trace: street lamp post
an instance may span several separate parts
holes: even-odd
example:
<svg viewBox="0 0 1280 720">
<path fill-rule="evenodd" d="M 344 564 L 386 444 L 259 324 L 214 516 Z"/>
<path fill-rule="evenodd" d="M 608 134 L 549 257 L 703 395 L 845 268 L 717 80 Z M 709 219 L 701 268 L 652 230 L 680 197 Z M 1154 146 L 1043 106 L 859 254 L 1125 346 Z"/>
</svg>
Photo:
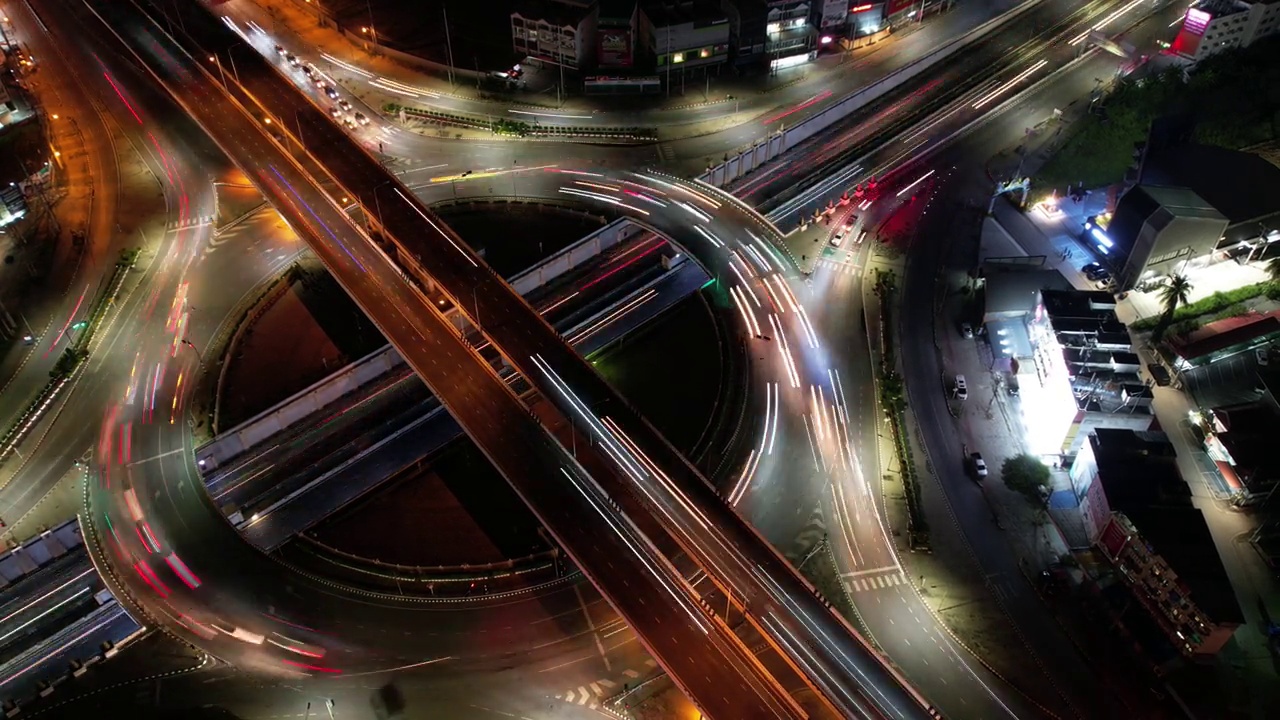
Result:
<svg viewBox="0 0 1280 720">
<path fill-rule="evenodd" d="M 224 85 L 224 89 L 229 91 L 229 89 L 225 75 L 225 72 L 219 60 L 216 55 L 209 55 L 209 61 L 214 63 L 218 68 L 223 85 Z"/>
<path fill-rule="evenodd" d="M 197 359 L 200 364 L 203 364 L 203 356 L 195 345 L 188 339 L 184 337 L 182 341 L 181 341 L 183 345 L 190 348 L 196 355 Z"/>
<path fill-rule="evenodd" d="M 468 170 L 454 176 L 450 179 L 453 198 L 455 201 L 457 198 L 456 185 L 456 181 L 471 175 L 473 171 Z"/>
<path fill-rule="evenodd" d="M 391 180 L 387 180 L 376 186 L 373 191 L 373 198 L 380 228 L 385 228 L 380 207 L 380 201 L 378 197 L 378 190 L 392 182 Z"/>
</svg>

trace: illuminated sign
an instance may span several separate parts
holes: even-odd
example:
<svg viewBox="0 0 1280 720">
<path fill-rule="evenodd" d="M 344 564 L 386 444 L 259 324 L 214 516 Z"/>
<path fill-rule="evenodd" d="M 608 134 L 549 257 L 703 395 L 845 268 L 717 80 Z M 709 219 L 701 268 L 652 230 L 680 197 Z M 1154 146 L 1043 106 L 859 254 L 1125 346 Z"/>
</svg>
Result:
<svg viewBox="0 0 1280 720">
<path fill-rule="evenodd" d="M 873 4 L 862 4 L 851 7 L 849 11 L 851 13 L 859 13 L 864 12 L 873 8 Z"/>
<path fill-rule="evenodd" d="M 1183 31 L 1199 36 L 1203 35 L 1210 21 L 1214 18 L 1210 13 L 1196 8 L 1190 8 L 1186 13 L 1183 26 Z"/>
</svg>

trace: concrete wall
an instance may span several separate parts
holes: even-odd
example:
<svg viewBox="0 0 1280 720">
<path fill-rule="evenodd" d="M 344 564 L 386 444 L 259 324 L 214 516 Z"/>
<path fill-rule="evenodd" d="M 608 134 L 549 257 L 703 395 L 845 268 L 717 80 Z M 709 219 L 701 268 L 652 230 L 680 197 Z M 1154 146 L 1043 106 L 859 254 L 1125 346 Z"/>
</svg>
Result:
<svg viewBox="0 0 1280 720">
<path fill-rule="evenodd" d="M 78 520 L 74 518 L 43 533 L 0 555 L 0 588 L 4 587 L 62 556 L 70 550 L 83 544 Z"/>
<path fill-rule="evenodd" d="M 203 471 L 207 472 L 273 436 L 291 425 L 364 385 L 384 375 L 392 369 L 405 363 L 392 346 L 386 346 L 332 374 L 260 414 L 221 434 L 214 440 L 198 449 L 196 455 Z"/>
</svg>

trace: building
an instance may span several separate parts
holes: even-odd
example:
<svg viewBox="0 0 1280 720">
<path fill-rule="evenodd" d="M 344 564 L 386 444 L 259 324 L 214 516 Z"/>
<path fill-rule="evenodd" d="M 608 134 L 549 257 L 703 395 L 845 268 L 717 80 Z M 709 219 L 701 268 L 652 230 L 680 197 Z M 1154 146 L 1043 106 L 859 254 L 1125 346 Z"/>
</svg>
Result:
<svg viewBox="0 0 1280 720">
<path fill-rule="evenodd" d="M 765 67 L 775 71 L 807 62 L 815 58 L 818 38 L 817 29 L 812 25 L 813 6 L 805 0 L 722 0 L 722 6 L 730 22 L 730 43 L 734 50 L 733 59 L 735 65 Z"/>
<path fill-rule="evenodd" d="M 637 56 L 641 54 L 641 17 L 636 0 L 600 0 L 597 17 L 595 59 L 595 66 L 602 71 L 627 71 L 640 62 Z"/>
<path fill-rule="evenodd" d="M 1280 28 L 1280 4 L 1272 0 L 1257 0 L 1253 2 L 1242 0 L 1201 0 L 1192 5 L 1185 14 L 1181 29 L 1170 49 L 1179 56 L 1194 61 L 1198 61 L 1212 54 L 1226 49 L 1245 47 L 1259 39 L 1277 32 Z"/>
<path fill-rule="evenodd" d="M 1114 621 L 1140 645 L 1159 670 L 1176 660 L 1215 655 L 1245 621 L 1202 512 L 1191 503 L 1191 492 L 1178 470 L 1175 451 L 1164 434 L 1100 428 L 1093 433 L 1072 466 L 1072 477 L 1098 484 L 1102 492 L 1090 494 L 1101 506 L 1092 513 L 1105 519 L 1091 540 L 1110 564 L 1110 573 L 1094 579 Z"/>
<path fill-rule="evenodd" d="M 518 55 L 532 60 L 575 70 L 586 67 L 594 58 L 598 9 L 594 0 L 579 2 L 575 0 L 525 0 L 521 8 L 511 14 L 513 48 Z"/>
<path fill-rule="evenodd" d="M 886 12 L 888 6 L 886 2 L 861 2 L 854 0 L 849 4 L 847 16 L 847 35 L 852 38 L 859 38 L 874 34 L 888 27 Z"/>
<path fill-rule="evenodd" d="M 1157 276 L 1185 270 L 1187 266 L 1230 258 L 1246 261 L 1264 258 L 1280 238 L 1280 169 L 1254 154 L 1185 142 L 1162 143 L 1153 136 L 1141 158 L 1134 186 L 1122 195 L 1106 228 L 1096 221 L 1086 224 L 1087 240 L 1112 262 L 1120 287 L 1126 290 Z"/>
<path fill-rule="evenodd" d="M 1047 381 L 1063 382 L 1071 399 L 1070 416 L 1061 435 L 1061 454 L 1069 457 L 1076 454 L 1093 431 L 1101 429 L 1145 430 L 1152 426 L 1151 390 L 1140 377 L 1141 360 L 1132 350 L 1129 333 L 1115 315 L 1115 298 L 1110 293 L 1044 290 L 1041 294 L 1041 305 L 1037 322 L 1032 325 L 1032 342 L 1037 350 L 1037 369 Z"/>
<path fill-rule="evenodd" d="M 1275 489 L 1280 480 L 1280 457 L 1272 445 L 1275 441 L 1274 429 L 1280 426 L 1280 409 L 1273 403 L 1256 401 L 1237 405 L 1214 408 L 1207 413 L 1208 421 L 1203 429 L 1205 451 L 1216 466 L 1237 503 L 1250 504 L 1264 501 Z"/>
<path fill-rule="evenodd" d="M 719 5 L 703 0 L 664 0 L 643 6 L 641 25 L 645 45 L 654 62 L 658 73 L 669 78 L 673 72 L 681 73 L 678 82 L 682 81 L 688 69 L 701 68 L 700 76 L 713 66 L 720 66 L 729 60 L 730 26 L 729 17 Z"/>
<path fill-rule="evenodd" d="M 991 353 L 993 371 L 1008 373 L 1006 382 L 1019 393 L 1018 409 L 1026 434 L 1028 451 L 1054 462 L 1075 455 L 1094 428 L 1148 429 L 1152 425 L 1151 390 L 1139 377 L 1140 360 L 1131 348 L 1129 333 L 1114 313 L 1116 299 L 1108 293 L 1075 291 L 1056 270 L 1029 269 L 1012 270 L 997 261 L 989 261 L 982 270 L 984 299 L 983 332 Z"/>
</svg>

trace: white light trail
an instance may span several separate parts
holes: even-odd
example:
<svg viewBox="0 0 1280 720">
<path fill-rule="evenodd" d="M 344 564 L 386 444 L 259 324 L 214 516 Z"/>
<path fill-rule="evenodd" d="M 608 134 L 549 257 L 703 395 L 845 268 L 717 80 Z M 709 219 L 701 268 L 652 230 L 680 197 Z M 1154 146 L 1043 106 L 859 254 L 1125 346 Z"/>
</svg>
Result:
<svg viewBox="0 0 1280 720">
<path fill-rule="evenodd" d="M 510 109 L 508 112 L 514 114 L 555 118 L 562 119 L 583 119 L 588 120 L 595 119 L 590 115 L 577 115 L 550 113 Z"/>
<path fill-rule="evenodd" d="M 770 313 L 769 319 L 774 331 L 774 336 L 788 374 L 792 388 L 799 388 L 801 385 L 785 334 L 783 332 L 776 314 Z"/>
<path fill-rule="evenodd" d="M 935 170 L 930 170 L 921 177 L 911 183 L 899 191 L 896 196 L 899 197 L 908 192 L 935 173 Z"/>
<path fill-rule="evenodd" d="M 753 312 L 743 297 L 741 291 L 736 287 L 730 288 L 730 295 L 734 300 L 744 318 L 744 322 L 754 337 L 761 337 L 760 329 Z"/>
<path fill-rule="evenodd" d="M 396 194 L 439 234 L 445 238 L 449 243 L 460 254 L 474 267 L 478 267 L 478 264 L 464 248 L 459 245 L 449 234 L 445 232 L 411 200 L 398 188 L 395 189 Z"/>
<path fill-rule="evenodd" d="M 334 56 L 327 53 L 322 53 L 321 57 L 325 60 L 347 71 L 365 78 L 374 78 L 372 74 L 358 67 L 344 61 Z"/>
<path fill-rule="evenodd" d="M 714 234 L 700 226 L 694 225 L 694 229 L 707 240 L 712 243 L 716 248 L 724 248 L 724 243 L 717 238 Z"/>
<path fill-rule="evenodd" d="M 988 103 L 1006 92 L 1014 86 L 1036 72 L 1043 68 L 1048 64 L 1048 60 L 1041 60 L 1034 65 L 998 87 L 990 93 L 973 104 L 973 109 L 979 109 Z"/>
</svg>

